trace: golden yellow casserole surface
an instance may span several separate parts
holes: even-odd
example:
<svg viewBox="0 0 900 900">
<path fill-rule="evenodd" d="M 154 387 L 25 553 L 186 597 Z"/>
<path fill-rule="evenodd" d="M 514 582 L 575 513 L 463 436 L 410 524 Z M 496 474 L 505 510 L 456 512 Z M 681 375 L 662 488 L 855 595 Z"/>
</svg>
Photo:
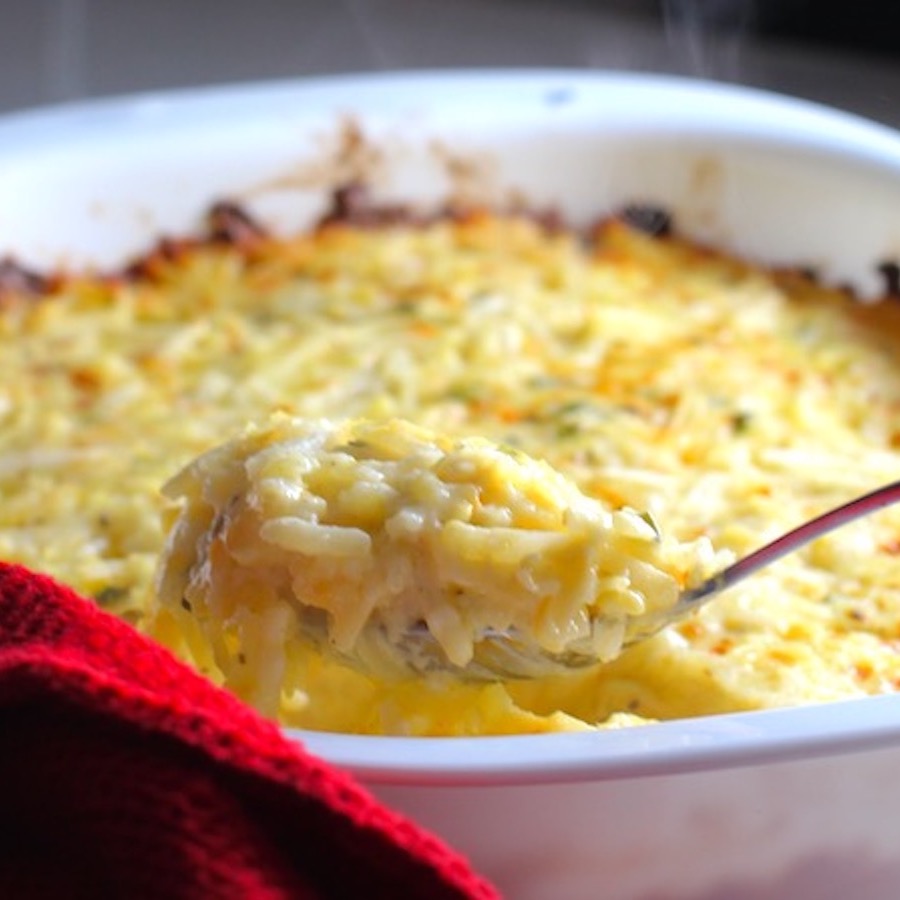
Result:
<svg viewBox="0 0 900 900">
<path fill-rule="evenodd" d="M 143 627 L 164 535 L 162 485 L 189 460 L 276 411 L 313 418 L 398 416 L 452 435 L 483 435 L 544 459 L 610 508 L 650 509 L 666 533 L 686 541 L 707 536 L 717 548 L 742 554 L 814 514 L 900 474 L 900 365 L 895 357 L 899 311 L 891 300 L 866 307 L 797 275 L 769 273 L 672 238 L 652 238 L 614 220 L 588 241 L 522 217 L 474 214 L 461 218 L 369 229 L 336 222 L 291 239 L 192 243 L 150 256 L 136 277 L 68 277 L 40 297 L 6 289 L 0 304 L 0 555 L 51 573 Z M 288 725 L 378 733 L 450 734 L 545 731 L 822 701 L 895 690 L 900 682 L 900 513 L 889 510 L 821 540 L 736 589 L 684 624 L 635 647 L 607 666 L 538 682 L 483 685 L 383 684 L 294 648 L 290 624 L 274 612 L 255 659 L 243 656 L 228 685 L 250 700 L 261 680 L 283 670 L 285 690 L 277 713 Z M 208 648 L 192 634 L 189 617 L 161 616 L 154 633 L 221 682 Z"/>
</svg>

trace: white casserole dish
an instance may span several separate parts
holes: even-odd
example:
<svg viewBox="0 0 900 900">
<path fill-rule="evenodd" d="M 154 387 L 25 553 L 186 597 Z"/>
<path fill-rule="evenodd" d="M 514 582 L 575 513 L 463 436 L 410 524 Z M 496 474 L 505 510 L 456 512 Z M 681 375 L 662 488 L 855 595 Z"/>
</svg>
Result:
<svg viewBox="0 0 900 900">
<path fill-rule="evenodd" d="M 532 206 L 557 206 L 575 221 L 591 219 L 629 202 L 658 204 L 673 212 L 680 231 L 760 260 L 816 267 L 827 280 L 852 283 L 865 295 L 882 287 L 877 264 L 900 258 L 900 135 L 843 114 L 758 92 L 673 79 L 557 71 L 410 75 L 335 79 L 138 97 L 14 115 L 0 121 L 0 251 L 28 264 L 118 265 L 161 235 L 191 232 L 211 200 L 237 198 L 278 230 L 300 226 L 324 206 L 329 187 L 353 175 L 366 175 L 380 197 L 433 205 L 460 191 L 498 203 L 520 195 Z M 674 722 L 606 733 L 471 739 L 376 738 L 297 733 L 310 749 L 354 772 L 383 799 L 447 838 L 514 900 L 604 898 L 893 898 L 900 888 L 900 697 L 888 696 L 822 706 Z M 351 121 L 366 137 L 358 144 Z"/>
</svg>

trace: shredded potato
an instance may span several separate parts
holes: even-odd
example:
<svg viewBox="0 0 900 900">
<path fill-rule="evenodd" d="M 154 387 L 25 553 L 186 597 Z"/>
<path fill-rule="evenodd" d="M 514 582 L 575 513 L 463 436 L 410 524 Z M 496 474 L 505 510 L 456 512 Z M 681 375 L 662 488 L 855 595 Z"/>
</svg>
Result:
<svg viewBox="0 0 900 900">
<path fill-rule="evenodd" d="M 418 623 L 424 623 L 450 663 L 463 668 L 472 662 L 476 643 L 487 633 L 509 633 L 533 654 L 575 651 L 603 661 L 615 658 L 640 622 L 675 605 L 682 589 L 725 565 L 705 538 L 684 545 L 662 537 L 651 518 L 629 509 L 610 511 L 543 462 L 477 437 L 453 439 L 401 420 L 310 421 L 281 415 L 197 459 L 165 486 L 164 493 L 181 504 L 162 559 L 155 599 L 176 618 L 194 618 L 215 648 L 222 625 L 247 609 L 316 608 L 327 613 L 326 646 L 359 663 L 373 635 L 388 648 L 368 664 L 375 676 L 432 674 L 434 666 L 418 667 L 403 644 Z M 233 669 L 233 657 L 248 653 L 241 639 L 228 656 L 215 660 L 223 672 Z M 278 691 L 252 700 L 259 706 L 277 710 Z"/>
<path fill-rule="evenodd" d="M 6 291 L 0 306 L 0 556 L 49 572 L 146 629 L 155 568 L 173 515 L 159 487 L 191 460 L 276 412 L 306 419 L 403 418 L 459 439 L 480 435 L 541 458 L 610 511 L 627 507 L 651 512 L 663 533 L 682 543 L 704 539 L 739 556 L 814 514 L 897 477 L 900 466 L 900 369 L 897 362 L 898 306 L 891 300 L 864 306 L 797 275 L 768 272 L 673 238 L 652 238 L 612 221 L 590 241 L 522 218 L 477 214 L 428 223 L 365 229 L 339 222 L 289 239 L 259 238 L 248 247 L 195 243 L 149 260 L 138 278 L 68 277 L 37 298 Z M 723 596 L 692 619 L 589 671 L 535 683 L 441 686 L 381 683 L 316 655 L 296 653 L 292 619 L 263 592 L 221 622 L 216 648 L 189 617 L 158 615 L 153 632 L 206 674 L 246 697 L 279 697 L 272 716 L 301 727 L 375 733 L 478 734 L 555 730 L 832 700 L 896 690 L 900 680 L 900 512 L 886 509 L 793 555 Z M 270 534 L 290 545 L 323 538 L 292 523 L 274 523 Z"/>
</svg>

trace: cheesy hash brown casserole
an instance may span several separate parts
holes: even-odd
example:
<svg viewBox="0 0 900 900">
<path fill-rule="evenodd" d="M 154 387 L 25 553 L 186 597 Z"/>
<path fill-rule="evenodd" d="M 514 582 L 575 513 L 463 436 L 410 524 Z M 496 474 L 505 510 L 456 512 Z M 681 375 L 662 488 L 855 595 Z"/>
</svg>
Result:
<svg viewBox="0 0 900 900">
<path fill-rule="evenodd" d="M 532 682 L 477 684 L 378 681 L 298 647 L 286 610 L 261 598 L 242 633 L 239 612 L 221 623 L 229 671 L 193 627 L 187 597 L 181 615 L 154 606 L 154 575 L 173 512 L 160 487 L 191 460 L 269 417 L 401 419 L 460 438 L 481 435 L 544 460 L 612 512 L 626 507 L 650 511 L 665 535 L 740 555 L 815 514 L 896 477 L 900 468 L 900 377 L 896 349 L 900 308 L 892 299 L 866 305 L 797 273 L 770 272 L 668 235 L 650 236 L 622 219 L 610 219 L 587 236 L 527 217 L 480 212 L 415 222 L 391 215 L 362 222 L 337 215 L 295 238 L 273 238 L 234 210 L 218 209 L 210 237 L 165 244 L 122 274 L 39 277 L 6 262 L 0 267 L 0 556 L 51 573 L 170 645 L 210 676 L 292 726 L 365 733 L 482 734 L 577 729 L 839 699 L 896 690 L 900 682 L 900 512 L 889 510 L 849 526 L 759 574 L 688 621 L 630 649 L 607 665 Z"/>
</svg>

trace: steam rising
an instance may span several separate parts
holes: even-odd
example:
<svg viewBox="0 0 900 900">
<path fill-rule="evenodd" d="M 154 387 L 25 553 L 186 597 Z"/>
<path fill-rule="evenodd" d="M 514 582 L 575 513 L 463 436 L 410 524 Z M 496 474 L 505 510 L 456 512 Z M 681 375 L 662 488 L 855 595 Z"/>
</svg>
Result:
<svg viewBox="0 0 900 900">
<path fill-rule="evenodd" d="M 662 0 L 662 9 L 665 32 L 676 59 L 683 63 L 688 73 L 700 77 L 736 80 L 740 70 L 740 51 L 747 33 L 755 19 L 755 0 Z"/>
</svg>

